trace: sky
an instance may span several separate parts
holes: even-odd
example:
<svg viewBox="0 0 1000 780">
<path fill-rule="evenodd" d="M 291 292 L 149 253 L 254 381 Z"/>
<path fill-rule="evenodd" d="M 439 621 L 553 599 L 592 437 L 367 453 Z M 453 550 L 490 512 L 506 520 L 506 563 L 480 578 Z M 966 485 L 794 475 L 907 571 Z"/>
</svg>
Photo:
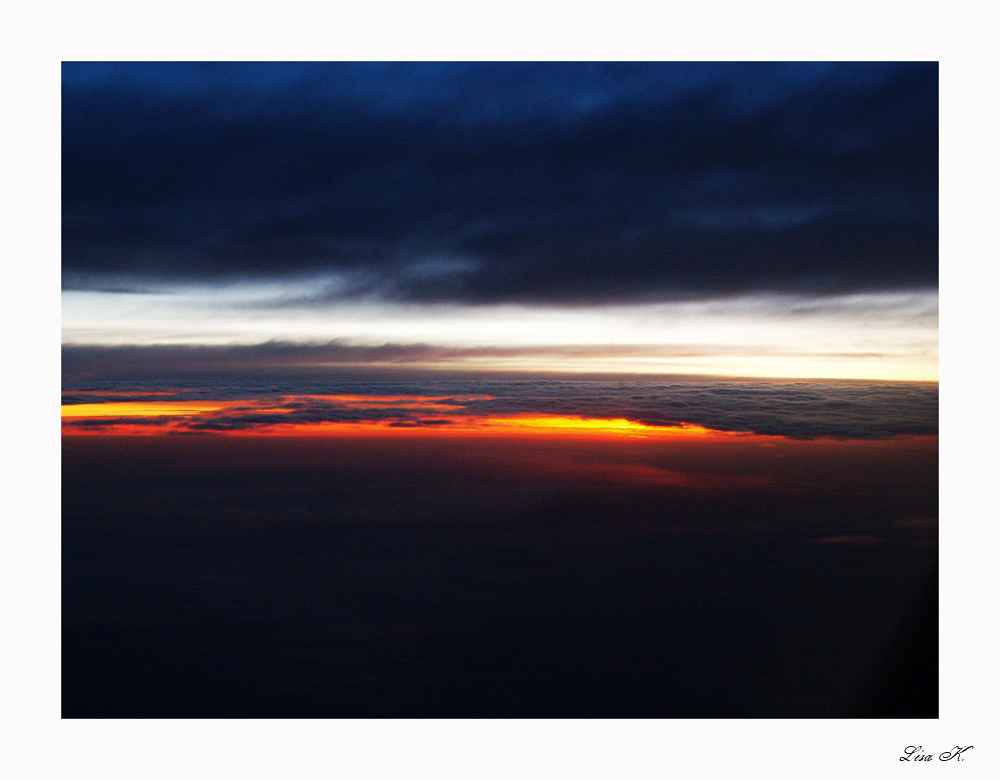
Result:
<svg viewBox="0 0 1000 780">
<path fill-rule="evenodd" d="M 398 371 L 521 372 L 917 380 L 937 380 L 937 63 L 557 63 L 280 63 L 86 63 L 63 64 L 63 336 L 65 364 L 86 377 L 89 366 L 154 364 L 166 373 L 198 362 L 204 375 L 223 372 L 236 353 L 247 370 L 384 368 Z"/>
</svg>

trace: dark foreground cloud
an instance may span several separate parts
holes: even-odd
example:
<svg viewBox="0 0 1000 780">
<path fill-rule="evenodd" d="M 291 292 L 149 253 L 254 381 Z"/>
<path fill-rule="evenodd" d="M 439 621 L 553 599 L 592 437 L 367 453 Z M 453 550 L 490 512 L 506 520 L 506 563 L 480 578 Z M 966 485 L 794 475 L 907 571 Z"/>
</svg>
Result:
<svg viewBox="0 0 1000 780">
<path fill-rule="evenodd" d="M 330 296 L 369 294 L 409 300 L 592 302 L 644 300 L 756 290 L 877 290 L 937 286 L 937 66 L 933 63 L 388 63 L 67 63 L 63 70 L 64 276 L 67 287 L 127 289 L 163 283 L 331 274 Z"/>
<path fill-rule="evenodd" d="M 158 391 L 155 400 L 178 401 L 247 399 L 249 403 L 186 419 L 182 427 L 187 431 L 260 430 L 283 424 L 316 424 L 326 422 L 381 422 L 396 426 L 446 426 L 458 421 L 528 414 L 568 416 L 596 419 L 625 419 L 647 425 L 673 427 L 691 423 L 713 429 L 806 439 L 823 437 L 865 439 L 937 433 L 938 387 L 932 383 L 686 381 L 682 382 L 526 381 L 425 380 L 406 382 L 203 382 L 175 385 L 169 394 L 164 394 L 165 383 L 113 382 L 120 392 Z M 69 403 L 102 403 L 117 397 L 108 391 L 112 383 L 77 384 L 65 393 Z M 101 422 L 85 419 L 70 421 L 67 425 L 87 428 L 130 423 L 129 419 L 117 417 Z M 116 396 L 133 400 L 143 396 Z M 373 399 L 366 404 L 357 397 Z"/>
</svg>

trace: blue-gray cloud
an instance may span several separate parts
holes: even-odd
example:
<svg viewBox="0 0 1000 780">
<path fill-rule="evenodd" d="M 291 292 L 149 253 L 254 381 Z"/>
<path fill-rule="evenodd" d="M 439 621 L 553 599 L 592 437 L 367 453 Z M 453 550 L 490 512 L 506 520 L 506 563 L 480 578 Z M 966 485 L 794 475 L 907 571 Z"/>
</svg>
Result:
<svg viewBox="0 0 1000 780">
<path fill-rule="evenodd" d="M 584 303 L 665 299 L 755 290 L 871 290 L 936 287 L 937 271 L 937 65 L 931 63 L 67 63 L 63 72 L 64 277 L 67 287 L 127 289 L 146 284 L 340 273 L 354 281 L 331 295 L 378 295 L 388 299 Z"/>
</svg>

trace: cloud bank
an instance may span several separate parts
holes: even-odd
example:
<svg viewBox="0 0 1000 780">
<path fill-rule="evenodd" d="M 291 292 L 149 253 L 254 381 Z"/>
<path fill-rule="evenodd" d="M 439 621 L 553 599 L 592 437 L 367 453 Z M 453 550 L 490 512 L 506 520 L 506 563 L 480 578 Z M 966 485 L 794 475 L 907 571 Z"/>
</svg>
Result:
<svg viewBox="0 0 1000 780">
<path fill-rule="evenodd" d="M 135 290 L 179 283 L 328 276 L 332 281 L 318 299 L 374 298 L 391 301 L 584 305 L 687 299 L 763 291 L 825 293 L 936 288 L 937 272 L 937 65 L 929 63 L 66 63 L 63 70 L 64 282 L 67 289 Z"/>
<path fill-rule="evenodd" d="M 427 380 L 407 382 L 199 382 L 166 390 L 164 384 L 126 382 L 79 384 L 63 393 L 65 406 L 146 401 L 246 400 L 206 415 L 190 416 L 183 425 L 186 431 L 264 430 L 276 425 L 351 422 L 379 422 L 397 426 L 445 426 L 458 422 L 526 415 L 572 416 L 587 419 L 623 419 L 646 425 L 668 427 L 696 425 L 711 429 L 808 439 L 814 438 L 873 439 L 937 433 L 938 385 L 928 383 L 688 381 L 684 382 L 519 381 Z M 65 426 L 95 429 L 106 425 L 163 425 L 162 418 L 137 419 L 109 413 L 107 419 L 68 419 Z"/>
</svg>

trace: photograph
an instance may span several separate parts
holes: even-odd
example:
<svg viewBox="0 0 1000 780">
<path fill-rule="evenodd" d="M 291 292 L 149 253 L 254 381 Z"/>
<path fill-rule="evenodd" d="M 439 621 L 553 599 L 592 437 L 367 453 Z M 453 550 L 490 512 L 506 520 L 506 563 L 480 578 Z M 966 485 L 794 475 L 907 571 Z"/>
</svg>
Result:
<svg viewBox="0 0 1000 780">
<path fill-rule="evenodd" d="M 542 719 L 939 719 L 938 445 L 939 69 L 937 61 L 520 61 L 90 61 L 61 62 L 61 581 L 61 719 Z M 885 742 L 894 766 L 908 743 Z"/>
</svg>

